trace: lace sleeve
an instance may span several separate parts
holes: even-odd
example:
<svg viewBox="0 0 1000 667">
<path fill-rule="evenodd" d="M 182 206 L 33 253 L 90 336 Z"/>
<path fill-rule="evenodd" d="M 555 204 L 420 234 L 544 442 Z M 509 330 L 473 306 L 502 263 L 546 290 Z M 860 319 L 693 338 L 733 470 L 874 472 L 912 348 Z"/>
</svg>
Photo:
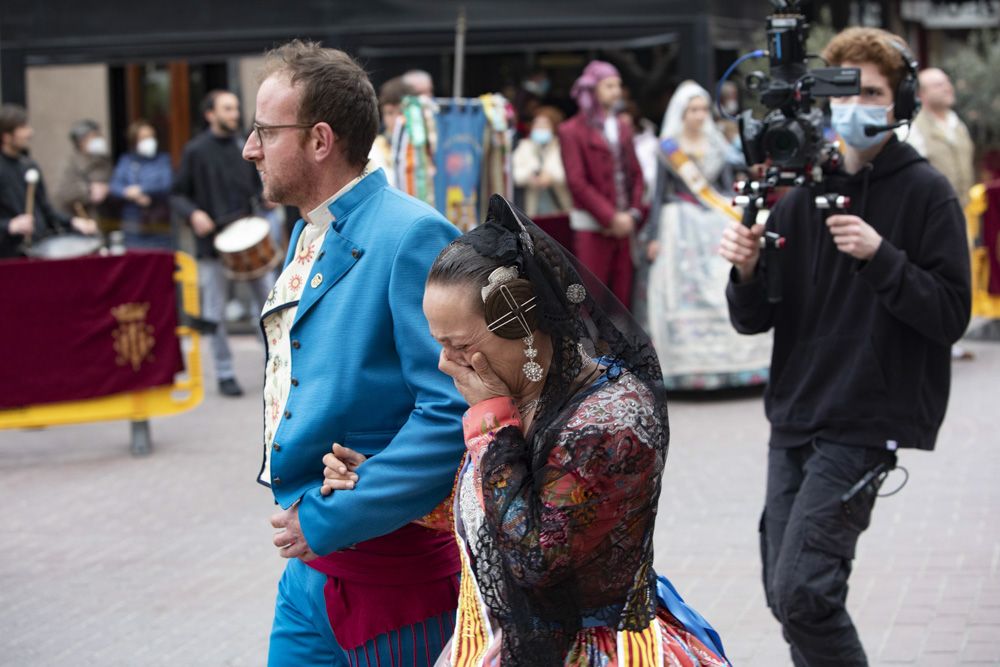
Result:
<svg viewBox="0 0 1000 667">
<path fill-rule="evenodd" d="M 655 495 L 663 462 L 651 443 L 656 429 L 654 416 L 634 386 L 622 391 L 602 392 L 585 400 L 559 433 L 546 461 L 531 475 L 530 449 L 520 428 L 508 427 L 499 430 L 483 458 L 483 497 L 487 528 L 514 582 L 523 587 L 548 588 L 571 576 L 578 577 L 600 558 L 606 568 L 610 552 L 631 546 L 638 553 L 645 524 L 653 518 L 649 506 L 651 495 Z"/>
</svg>

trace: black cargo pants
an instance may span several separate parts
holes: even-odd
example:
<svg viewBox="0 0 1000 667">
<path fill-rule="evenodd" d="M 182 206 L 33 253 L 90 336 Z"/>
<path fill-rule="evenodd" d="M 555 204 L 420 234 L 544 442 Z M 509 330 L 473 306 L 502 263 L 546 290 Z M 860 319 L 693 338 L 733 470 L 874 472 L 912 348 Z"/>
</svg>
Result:
<svg viewBox="0 0 1000 667">
<path fill-rule="evenodd" d="M 781 624 L 795 667 L 846 667 L 867 665 L 867 659 L 856 630 L 846 608 L 848 581 L 859 535 L 869 526 L 878 483 L 864 490 L 845 512 L 840 498 L 880 462 L 895 467 L 895 453 L 887 450 L 840 444 L 818 439 L 796 448 L 769 448 L 766 502 L 760 525 L 760 538 L 765 592 L 768 606 Z"/>
</svg>

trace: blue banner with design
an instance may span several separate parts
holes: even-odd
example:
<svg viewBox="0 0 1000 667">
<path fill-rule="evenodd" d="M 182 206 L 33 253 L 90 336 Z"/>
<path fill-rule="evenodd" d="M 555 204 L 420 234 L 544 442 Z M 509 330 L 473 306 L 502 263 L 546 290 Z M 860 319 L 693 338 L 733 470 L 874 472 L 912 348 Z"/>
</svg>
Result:
<svg viewBox="0 0 1000 667">
<path fill-rule="evenodd" d="M 478 224 L 478 206 L 484 133 L 486 120 L 481 104 L 471 100 L 459 100 L 447 106 L 442 105 L 437 116 L 438 146 L 435 158 L 436 171 L 435 186 L 435 202 L 438 209 L 454 224 L 464 231 Z"/>
</svg>

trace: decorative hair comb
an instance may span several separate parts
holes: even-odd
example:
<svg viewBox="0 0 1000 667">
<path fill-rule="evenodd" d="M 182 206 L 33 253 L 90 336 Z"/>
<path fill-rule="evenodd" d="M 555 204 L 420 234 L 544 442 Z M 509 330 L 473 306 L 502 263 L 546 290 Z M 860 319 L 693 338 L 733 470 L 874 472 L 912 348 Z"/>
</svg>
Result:
<svg viewBox="0 0 1000 667">
<path fill-rule="evenodd" d="M 492 271 L 488 278 L 488 284 L 481 289 L 481 297 L 485 303 L 488 297 L 502 285 L 518 278 L 518 269 L 514 266 L 508 266 L 506 267 L 500 267 Z"/>
</svg>

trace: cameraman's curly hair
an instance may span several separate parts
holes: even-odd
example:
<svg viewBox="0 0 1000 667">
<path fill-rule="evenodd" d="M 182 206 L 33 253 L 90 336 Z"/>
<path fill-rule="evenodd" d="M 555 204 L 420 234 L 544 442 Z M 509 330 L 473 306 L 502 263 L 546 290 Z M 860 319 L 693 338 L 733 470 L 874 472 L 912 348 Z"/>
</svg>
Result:
<svg viewBox="0 0 1000 667">
<path fill-rule="evenodd" d="M 904 40 L 896 35 L 882 29 L 865 27 L 851 27 L 837 34 L 829 43 L 823 51 L 822 56 L 831 66 L 840 66 L 843 62 L 862 63 L 873 63 L 887 79 L 894 96 L 897 88 L 906 71 L 906 66 L 903 55 L 892 43 L 905 46 Z"/>
</svg>

